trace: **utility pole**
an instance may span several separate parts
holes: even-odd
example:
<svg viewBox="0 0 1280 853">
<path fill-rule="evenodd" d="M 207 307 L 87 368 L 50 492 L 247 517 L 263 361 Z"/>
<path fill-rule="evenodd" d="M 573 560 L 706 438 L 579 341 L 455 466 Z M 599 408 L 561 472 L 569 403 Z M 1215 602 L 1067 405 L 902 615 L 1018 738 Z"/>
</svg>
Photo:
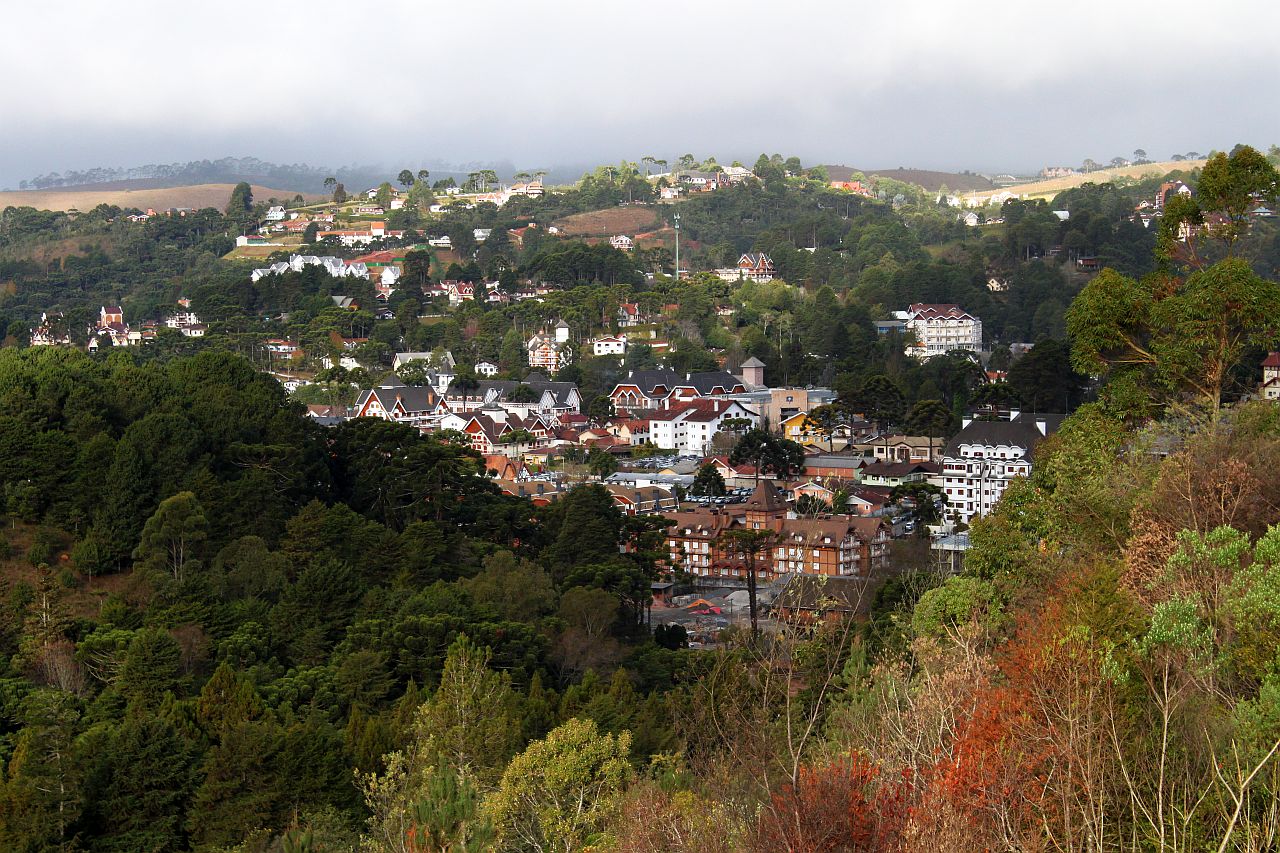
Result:
<svg viewBox="0 0 1280 853">
<path fill-rule="evenodd" d="M 680 274 L 680 262 L 679 258 L 680 254 L 679 240 L 680 232 L 680 215 L 678 211 L 674 215 L 675 243 L 675 278 L 678 283 Z"/>
</svg>

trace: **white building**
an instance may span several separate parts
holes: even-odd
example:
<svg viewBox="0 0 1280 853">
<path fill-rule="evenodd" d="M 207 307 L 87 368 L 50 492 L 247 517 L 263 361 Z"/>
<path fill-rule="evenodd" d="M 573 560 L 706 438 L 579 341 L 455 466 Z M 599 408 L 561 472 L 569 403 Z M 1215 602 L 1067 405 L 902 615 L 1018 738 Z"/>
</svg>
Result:
<svg viewBox="0 0 1280 853">
<path fill-rule="evenodd" d="M 648 425 L 649 441 L 659 448 L 685 454 L 708 455 L 715 435 L 723 428 L 726 421 L 740 419 L 747 421 L 751 427 L 758 426 L 760 420 L 757 412 L 734 400 L 720 399 L 698 399 L 645 414 L 644 419 Z"/>
<path fill-rule="evenodd" d="M 626 235 L 616 235 L 610 238 L 610 244 L 612 248 L 622 251 L 628 252 L 633 251 L 635 246 L 633 238 Z"/>
<path fill-rule="evenodd" d="M 479 361 L 474 366 L 474 372 L 478 375 L 488 377 L 495 377 L 499 372 L 499 366 L 489 361 Z"/>
<path fill-rule="evenodd" d="M 1023 414 L 1014 412 L 1010 420 L 992 421 L 964 420 L 962 430 L 942 449 L 942 486 L 947 502 L 947 509 L 954 520 L 968 524 L 976 517 L 989 514 L 1013 478 L 1030 476 L 1034 449 L 1037 444 L 1060 423 L 1062 416 Z"/>
<path fill-rule="evenodd" d="M 266 220 L 272 222 L 278 222 L 283 221 L 286 217 L 286 211 L 284 207 L 277 205 L 269 208 L 265 215 Z"/>
<path fill-rule="evenodd" d="M 534 334 L 526 343 L 528 364 L 532 369 L 557 372 L 570 363 L 572 359 L 572 354 L 568 343 L 570 330 L 569 325 L 562 320 L 555 327 L 553 336 L 543 331 Z"/>
<path fill-rule="evenodd" d="M 1280 400 L 1280 353 L 1271 351 L 1262 363 L 1262 383 L 1260 387 L 1260 392 L 1263 399 L 1270 400 Z"/>
<path fill-rule="evenodd" d="M 627 348 L 627 335 L 605 335 L 592 340 L 593 356 L 624 356 Z"/>
<path fill-rule="evenodd" d="M 904 312 L 895 312 L 895 317 L 905 322 L 907 331 L 913 334 L 915 341 L 905 349 L 907 354 L 919 359 L 925 359 L 954 350 L 962 350 L 976 353 L 981 351 L 982 339 L 982 325 L 980 319 L 968 313 L 955 304 L 936 304 L 914 303 Z"/>
</svg>

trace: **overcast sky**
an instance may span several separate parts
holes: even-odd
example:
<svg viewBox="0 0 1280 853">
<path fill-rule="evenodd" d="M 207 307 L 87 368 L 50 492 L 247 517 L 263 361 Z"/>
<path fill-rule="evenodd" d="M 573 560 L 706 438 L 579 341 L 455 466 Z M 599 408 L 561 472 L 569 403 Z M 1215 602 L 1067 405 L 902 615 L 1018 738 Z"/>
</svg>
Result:
<svg viewBox="0 0 1280 853">
<path fill-rule="evenodd" d="M 763 151 L 855 166 L 1030 171 L 1051 163 L 1077 164 L 1087 157 L 1102 161 L 1143 148 L 1150 156 L 1279 142 L 1280 4 L 1273 0 L 1051 3 L 1029 0 L 851 2 L 658 0 L 638 4 L 603 0 L 415 0 L 272 2 L 141 0 L 11 0 L 0 8 L 0 187 L 49 171 L 238 156 L 330 166 L 356 163 L 407 166 L 502 160 L 527 168 L 681 155 L 750 160 Z"/>
</svg>

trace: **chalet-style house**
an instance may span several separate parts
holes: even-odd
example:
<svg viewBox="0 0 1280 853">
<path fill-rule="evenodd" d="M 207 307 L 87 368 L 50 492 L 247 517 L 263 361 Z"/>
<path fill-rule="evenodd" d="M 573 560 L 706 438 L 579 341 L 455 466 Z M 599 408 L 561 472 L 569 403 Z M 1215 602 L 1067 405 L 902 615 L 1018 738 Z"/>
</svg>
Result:
<svg viewBox="0 0 1280 853">
<path fill-rule="evenodd" d="M 679 510 L 679 501 L 673 492 L 660 486 L 632 487 L 620 484 L 609 483 L 604 486 L 610 494 L 614 503 L 625 515 L 654 515 Z"/>
<path fill-rule="evenodd" d="M 624 302 L 619 305 L 617 316 L 617 323 L 619 327 L 626 328 L 640 325 L 647 321 L 638 304 Z"/>
<path fill-rule="evenodd" d="M 572 356 L 569 344 L 569 325 L 562 320 L 556 326 L 552 335 L 542 330 L 536 333 L 526 342 L 527 359 L 530 367 L 539 370 L 545 370 L 552 373 L 558 372 L 571 362 Z"/>
<path fill-rule="evenodd" d="M 868 577 L 818 577 L 797 574 L 788 576 L 769 608 L 777 618 L 793 623 L 834 622 L 869 612 L 875 595 Z"/>
<path fill-rule="evenodd" d="M 537 414 L 524 417 L 512 414 L 498 406 L 490 406 L 465 416 L 465 422 L 459 430 L 468 436 L 471 448 L 484 455 L 502 455 L 518 458 L 528 450 L 546 443 L 550 435 L 550 426 Z M 528 432 L 529 437 L 517 440 L 516 436 Z"/>
<path fill-rule="evenodd" d="M 576 385 L 569 382 L 552 382 L 543 374 L 534 372 L 529 374 L 523 382 L 508 380 L 479 380 L 475 388 L 464 387 L 455 382 L 444 392 L 444 401 L 450 411 L 460 414 L 472 412 L 491 405 L 496 405 L 513 414 L 524 416 L 534 413 L 542 416 L 554 425 L 558 425 L 562 415 L 580 413 L 581 399 Z"/>
<path fill-rule="evenodd" d="M 835 516 L 812 519 L 795 519 L 777 489 L 767 481 L 761 483 L 746 503 L 715 510 L 702 509 L 668 514 L 667 545 L 668 564 L 706 580 L 744 579 L 753 566 L 750 557 L 727 544 L 725 533 L 732 530 L 770 530 L 776 537 L 771 547 L 757 556 L 755 566 L 758 581 L 768 582 L 790 574 L 833 576 L 869 576 L 888 567 L 889 530 L 880 518 Z"/>
<path fill-rule="evenodd" d="M 32 329 L 30 336 L 30 346 L 70 345 L 72 341 L 70 333 L 67 327 L 65 317 L 62 312 L 42 312 L 39 325 Z"/>
<path fill-rule="evenodd" d="M 435 390 L 429 387 L 407 386 L 393 376 L 377 387 L 361 391 L 353 408 L 353 417 L 375 417 L 424 429 L 428 427 L 439 418 L 440 399 Z"/>
<path fill-rule="evenodd" d="M 625 235 L 616 235 L 610 238 L 610 246 L 615 249 L 627 252 L 631 252 L 635 249 L 635 244 L 632 237 Z"/>
<path fill-rule="evenodd" d="M 748 280 L 760 283 L 771 281 L 775 278 L 775 267 L 773 262 L 765 253 L 746 253 L 741 255 L 735 267 L 714 270 L 717 276 L 726 281 Z"/>
<path fill-rule="evenodd" d="M 741 394 L 749 390 L 743 380 L 725 371 L 711 371 L 685 374 L 683 378 L 674 371 L 663 369 L 651 370 L 629 371 L 627 378 L 618 383 L 609 395 L 616 409 L 634 410 L 666 408 L 676 403 L 701 398 Z"/>
</svg>

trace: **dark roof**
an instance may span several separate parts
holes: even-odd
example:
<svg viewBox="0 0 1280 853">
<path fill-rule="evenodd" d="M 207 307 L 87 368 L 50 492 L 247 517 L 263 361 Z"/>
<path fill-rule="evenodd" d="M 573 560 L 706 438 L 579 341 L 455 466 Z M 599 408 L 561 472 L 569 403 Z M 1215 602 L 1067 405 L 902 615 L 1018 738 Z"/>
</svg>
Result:
<svg viewBox="0 0 1280 853">
<path fill-rule="evenodd" d="M 547 391 L 551 392 L 558 406 L 570 405 L 569 396 L 577 389 L 573 382 L 551 382 L 542 377 L 541 381 L 536 381 L 534 377 L 541 377 L 541 374 L 531 374 L 524 382 L 509 380 L 480 380 L 476 389 L 466 392 L 467 396 L 480 399 L 486 399 L 490 391 L 495 391 L 494 401 L 504 401 L 511 392 L 522 385 L 526 385 L 534 390 L 540 397 Z M 454 390 L 453 382 L 446 391 L 446 396 L 454 397 L 461 396 L 463 392 Z"/>
<path fill-rule="evenodd" d="M 743 381 L 725 370 L 690 373 L 685 381 L 680 381 L 677 377 L 677 384 L 695 387 L 700 394 L 709 394 L 717 387 L 721 387 L 727 392 L 731 392 L 735 387 L 743 385 Z"/>
<path fill-rule="evenodd" d="M 940 472 L 941 468 L 936 463 L 916 462 L 897 462 L 893 463 L 874 463 L 866 466 L 863 470 L 863 476 L 894 477 L 900 477 L 919 472 L 927 474 L 935 474 Z"/>
<path fill-rule="evenodd" d="M 943 456 L 956 456 L 962 444 L 1006 445 L 1026 448 L 1026 458 L 1031 458 L 1035 446 L 1045 437 L 1034 424 L 1037 419 L 1046 420 L 1046 431 L 1052 431 L 1061 421 L 1063 416 L 1043 415 L 1024 415 L 1012 421 L 974 421 L 954 436 L 943 449 Z M 1056 423 L 1050 421 L 1049 418 L 1056 418 Z"/>
<path fill-rule="evenodd" d="M 377 387 L 361 393 L 356 408 L 362 408 L 370 396 L 376 396 L 383 409 L 388 411 L 394 407 L 396 399 L 400 399 L 406 411 L 411 412 L 433 410 L 438 402 L 435 391 L 429 387 L 408 386 L 393 376 Z"/>
<path fill-rule="evenodd" d="M 766 365 L 756 357 L 753 357 L 742 363 L 741 368 L 761 367 L 765 367 Z"/>
<path fill-rule="evenodd" d="M 669 390 L 682 381 L 680 375 L 674 371 L 665 369 L 655 369 L 651 370 L 639 370 L 631 371 L 626 379 L 622 380 L 617 384 L 634 384 L 647 396 L 652 395 L 656 387 L 664 386 Z"/>
<path fill-rule="evenodd" d="M 773 607 L 807 611 L 852 613 L 869 611 L 873 596 L 866 578 L 857 577 L 790 575 L 773 602 Z"/>
</svg>

